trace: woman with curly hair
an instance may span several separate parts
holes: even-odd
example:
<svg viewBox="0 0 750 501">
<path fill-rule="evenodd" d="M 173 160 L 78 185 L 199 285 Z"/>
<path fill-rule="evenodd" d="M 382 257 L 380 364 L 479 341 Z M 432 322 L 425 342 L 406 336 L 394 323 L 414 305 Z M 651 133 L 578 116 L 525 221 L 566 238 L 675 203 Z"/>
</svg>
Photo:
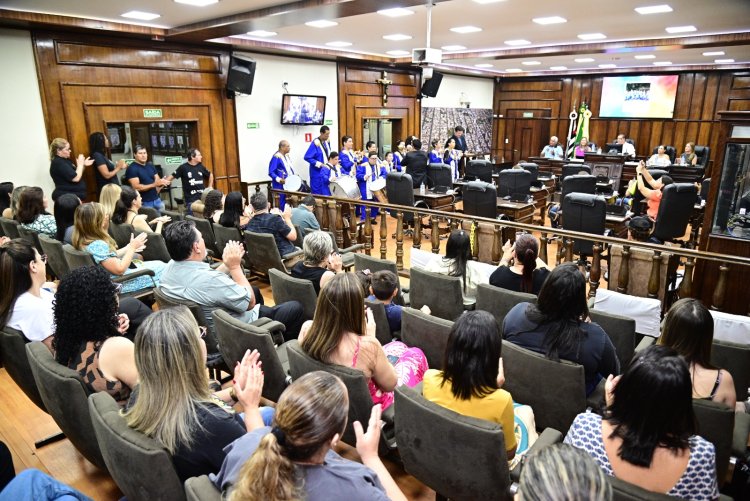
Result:
<svg viewBox="0 0 750 501">
<path fill-rule="evenodd" d="M 203 217 L 214 223 L 218 223 L 224 207 L 224 194 L 218 190 L 211 190 L 205 195 Z"/>
<path fill-rule="evenodd" d="M 89 266 L 73 270 L 60 281 L 55 301 L 54 316 L 56 330 L 52 344 L 56 361 L 80 373 L 90 392 L 107 391 L 121 406 L 126 402 L 138 379 L 138 374 L 135 363 L 133 342 L 123 336 L 129 325 L 128 316 L 118 315 L 118 286 L 112 282 L 108 273 L 100 266 Z"/>
</svg>

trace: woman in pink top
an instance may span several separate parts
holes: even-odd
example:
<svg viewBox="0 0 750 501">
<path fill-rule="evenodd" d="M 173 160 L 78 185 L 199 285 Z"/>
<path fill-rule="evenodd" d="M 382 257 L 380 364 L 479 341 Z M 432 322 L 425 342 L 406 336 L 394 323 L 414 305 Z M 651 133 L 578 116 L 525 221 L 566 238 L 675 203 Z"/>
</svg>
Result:
<svg viewBox="0 0 750 501">
<path fill-rule="evenodd" d="M 658 180 L 653 178 L 642 160 L 636 168 L 637 176 L 637 187 L 647 202 L 648 207 L 647 214 L 652 221 L 655 221 L 658 213 L 664 187 L 674 182 L 669 175 L 662 175 Z"/>
</svg>

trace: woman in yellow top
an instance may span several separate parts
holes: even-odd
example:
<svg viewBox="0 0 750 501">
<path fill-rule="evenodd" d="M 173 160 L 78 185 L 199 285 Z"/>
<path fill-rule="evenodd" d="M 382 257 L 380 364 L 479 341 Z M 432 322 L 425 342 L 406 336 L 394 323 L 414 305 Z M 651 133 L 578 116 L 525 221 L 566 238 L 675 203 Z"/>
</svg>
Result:
<svg viewBox="0 0 750 501">
<path fill-rule="evenodd" d="M 514 429 L 514 413 L 512 397 L 506 390 L 501 389 L 504 379 L 501 354 L 502 340 L 496 321 L 490 313 L 480 310 L 465 312 L 454 324 L 447 342 L 442 371 L 431 369 L 425 373 L 423 381 L 423 396 L 430 401 L 460 414 L 501 424 L 504 431 L 507 459 L 511 460 L 515 455 L 517 444 Z"/>
</svg>

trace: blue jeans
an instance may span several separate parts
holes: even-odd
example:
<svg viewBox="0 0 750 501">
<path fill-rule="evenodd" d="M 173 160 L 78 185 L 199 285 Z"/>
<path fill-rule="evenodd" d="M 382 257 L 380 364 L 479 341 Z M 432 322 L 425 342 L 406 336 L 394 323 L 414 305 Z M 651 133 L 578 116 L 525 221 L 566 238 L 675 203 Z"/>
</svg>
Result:
<svg viewBox="0 0 750 501">
<path fill-rule="evenodd" d="M 149 201 L 142 201 L 142 206 L 144 207 L 148 207 L 156 209 L 160 214 L 165 208 L 164 204 L 160 198 L 156 198 L 155 200 Z"/>
<path fill-rule="evenodd" d="M 260 406 L 259 409 L 262 420 L 265 426 L 272 426 L 272 422 L 275 414 L 275 408 L 268 406 Z M 244 412 L 239 414 L 244 422 Z"/>
<path fill-rule="evenodd" d="M 67 501 L 92 501 L 91 499 L 79 492 L 44 473 L 36 469 L 27 469 L 16 476 L 6 487 L 0 494 L 0 501 L 35 501 L 44 500 Z"/>
</svg>

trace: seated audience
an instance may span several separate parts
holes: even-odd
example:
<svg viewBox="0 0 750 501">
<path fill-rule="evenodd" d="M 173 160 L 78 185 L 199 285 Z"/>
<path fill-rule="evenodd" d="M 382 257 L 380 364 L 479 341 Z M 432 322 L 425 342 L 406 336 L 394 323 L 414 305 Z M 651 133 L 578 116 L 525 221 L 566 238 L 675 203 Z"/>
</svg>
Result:
<svg viewBox="0 0 750 501">
<path fill-rule="evenodd" d="M 538 258 L 539 243 L 531 233 L 518 234 L 515 243 L 511 246 L 509 240 L 503 248 L 504 253 L 500 261 L 500 265 L 492 274 L 489 279 L 489 283 L 494 286 L 518 292 L 538 294 L 543 284 L 550 272 L 545 263 Z"/>
<path fill-rule="evenodd" d="M 4 209 L 2 213 L 2 217 L 9 219 L 17 220 L 16 216 L 18 209 L 18 204 L 20 199 L 21 193 L 29 186 L 16 186 L 12 191 L 10 198 L 10 206 Z"/>
<path fill-rule="evenodd" d="M 204 193 L 204 202 L 203 217 L 214 223 L 218 223 L 223 210 L 225 196 L 220 190 L 209 190 Z"/>
<path fill-rule="evenodd" d="M 392 301 L 398 296 L 400 289 L 400 283 L 397 275 L 388 270 L 383 270 L 366 275 L 368 282 L 365 288 L 367 294 L 369 294 L 368 300 L 381 303 L 384 307 L 390 330 L 392 335 L 401 330 L 401 324 L 403 307 Z M 428 315 L 432 312 L 427 305 L 423 305 L 421 311 Z"/>
<path fill-rule="evenodd" d="M 296 301 L 285 302 L 274 307 L 267 307 L 256 301 L 256 296 L 241 267 L 241 259 L 245 252 L 241 243 L 232 241 L 227 242 L 222 257 L 223 264 L 214 270 L 205 260 L 207 253 L 204 239 L 191 220 L 173 222 L 164 231 L 165 244 L 172 259 L 168 264 L 161 277 L 161 290 L 168 296 L 178 300 L 189 300 L 201 305 L 210 327 L 213 327 L 212 311 L 220 307 L 240 320 L 250 323 L 261 317 L 273 319 L 284 324 L 286 328 L 284 336 L 286 340 L 293 339 L 298 336 L 303 317 L 302 305 Z"/>
<path fill-rule="evenodd" d="M 646 164 L 649 166 L 659 166 L 663 167 L 670 166 L 672 163 L 670 156 L 666 152 L 665 145 L 659 145 L 656 154 L 654 154 L 648 159 Z"/>
<path fill-rule="evenodd" d="M 371 310 L 365 314 L 363 290 L 358 278 L 353 273 L 341 273 L 333 277 L 319 293 L 314 320 L 305 323 L 300 334 L 300 345 L 310 357 L 324 363 L 341 365 L 361 370 L 368 381 L 368 386 L 374 404 L 380 404 L 385 408 L 391 405 L 394 399 L 393 391 L 397 385 L 405 384 L 411 387 L 419 383 L 428 367 L 424 353 L 419 348 L 408 348 L 404 343 L 394 341 L 382 346 L 375 336 L 376 326 Z"/>
<path fill-rule="evenodd" d="M 107 232 L 109 221 L 101 204 L 93 202 L 81 205 L 76 209 L 73 236 L 73 245 L 76 249 L 85 251 L 92 255 L 94 262 L 101 265 L 114 277 L 130 274 L 142 268 L 150 269 L 155 272 L 155 277 L 143 276 L 123 282 L 123 293 L 133 292 L 152 287 L 158 285 L 160 276 L 165 266 L 162 261 L 136 261 L 136 253 L 141 251 L 145 248 L 147 241 L 147 233 L 141 233 L 136 236 L 132 236 L 128 245 L 121 249 L 117 249 L 116 243 Z"/>
<path fill-rule="evenodd" d="M 0 248 L 0 328 L 8 327 L 21 331 L 28 341 L 41 341 L 51 348 L 54 326 L 53 309 L 55 284 L 46 282 L 46 256 L 40 256 L 34 247 L 27 240 L 19 238 L 5 243 Z"/>
<path fill-rule="evenodd" d="M 209 382 L 206 369 L 206 348 L 201 331 L 190 311 L 184 306 L 162 309 L 150 316 L 140 328 L 135 340 L 135 363 L 139 376 L 139 382 L 124 412 L 125 420 L 130 427 L 159 441 L 170 452 L 177 474 L 183 482 L 188 478 L 218 472 L 225 457 L 224 448 L 249 431 L 263 426 L 263 420 L 258 405 L 264 379 L 256 355 L 247 354 L 235 369 L 235 387 L 226 394 L 232 406 L 238 399 L 244 407 L 244 417 L 235 413 L 231 406 L 209 390 Z M 250 371 L 249 384 L 245 378 Z"/>
<path fill-rule="evenodd" d="M 101 190 L 98 201 L 103 205 L 105 212 L 110 218 L 111 220 L 115 212 L 117 202 L 120 200 L 122 189 L 121 185 L 113 183 L 106 183 Z"/>
<path fill-rule="evenodd" d="M 665 318 L 658 344 L 668 346 L 676 351 L 684 358 L 688 365 L 692 383 L 692 395 L 694 399 L 700 399 L 711 400 L 725 404 L 732 408 L 736 406 L 736 392 L 732 375 L 728 372 L 711 364 L 711 357 L 714 329 L 714 323 L 711 313 L 698 299 L 684 298 L 679 300 L 672 305 Z"/>
<path fill-rule="evenodd" d="M 428 271 L 455 277 L 460 277 L 462 282 L 462 293 L 464 305 L 471 305 L 476 303 L 477 284 L 488 283 L 488 277 L 476 266 L 477 264 L 472 258 L 469 232 L 462 230 L 455 230 L 450 235 L 446 244 L 446 252 L 445 257 L 433 259 L 424 267 Z"/>
<path fill-rule="evenodd" d="M 58 241 L 68 244 L 72 244 L 72 236 L 74 228 L 75 212 L 82 202 L 77 196 L 71 193 L 67 193 L 59 197 L 55 203 L 54 208 L 54 214 L 57 230 L 55 237 Z"/>
<path fill-rule="evenodd" d="M 694 166 L 697 165 L 698 158 L 695 152 L 695 144 L 692 142 L 688 142 L 685 146 L 684 153 L 681 154 L 680 159 L 680 163 L 683 165 L 690 165 Z"/>
<path fill-rule="evenodd" d="M 584 413 L 577 416 L 565 438 L 564 442 L 587 451 L 606 473 L 647 490 L 693 500 L 716 500 L 719 495 L 717 483 L 715 450 L 712 444 L 696 434 L 696 426 L 691 395 L 691 379 L 687 364 L 674 350 L 665 346 L 653 346 L 637 353 L 621 377 L 607 379 L 606 392 L 607 408 L 603 417 L 594 413 Z"/>
<path fill-rule="evenodd" d="M 586 279 L 574 263 L 566 263 L 557 266 L 549 275 L 539 292 L 537 304 L 519 303 L 509 311 L 503 322 L 503 338 L 526 349 L 545 354 L 547 358 L 558 361 L 562 359 L 583 365 L 585 373 L 586 393 L 591 394 L 602 378 L 610 374 L 620 374 L 619 362 L 613 344 L 602 328 L 597 324 L 590 321 L 586 298 Z"/>
<path fill-rule="evenodd" d="M 479 310 L 467 312 L 458 318 L 453 326 L 448 339 L 444 355 L 442 371 L 431 369 L 427 371 L 424 377 L 422 393 L 426 399 L 460 414 L 501 424 L 504 432 L 507 459 L 511 460 L 515 455 L 517 444 L 514 428 L 514 418 L 513 401 L 509 392 L 501 388 L 504 382 L 501 357 L 502 341 L 495 318 L 488 312 Z"/>
<path fill-rule="evenodd" d="M 271 427 L 263 427 L 252 430 L 228 446 L 226 458 L 218 475 L 210 475 L 213 481 L 228 500 L 265 499 L 305 499 L 309 501 L 321 501 L 333 498 L 367 500 L 407 500 L 378 456 L 381 407 L 374 405 L 366 432 L 360 422 L 353 423 L 357 439 L 356 447 L 363 464 L 343 458 L 333 451 L 346 425 L 349 405 L 347 389 L 338 377 L 322 371 L 315 371 L 304 375 L 292 383 L 280 397 Z"/>
<path fill-rule="evenodd" d="M 57 233 L 57 229 L 55 217 L 46 212 L 48 201 L 40 187 L 28 187 L 22 192 L 20 196 L 16 214 L 16 219 L 23 228 L 47 235 L 51 238 L 55 238 Z"/>
<path fill-rule="evenodd" d="M 541 157 L 552 159 L 562 159 L 564 155 L 563 149 L 558 143 L 558 138 L 555 136 L 551 136 L 548 145 L 545 145 L 540 154 Z"/>
<path fill-rule="evenodd" d="M 609 501 L 613 499 L 612 489 L 604 474 L 595 461 L 583 451 L 567 444 L 555 444 L 542 448 L 529 455 L 525 462 L 519 481 L 519 488 L 515 500 L 520 501 L 571 501 L 586 500 Z"/>
<path fill-rule="evenodd" d="M 139 214 L 139 210 L 142 205 L 141 193 L 128 186 L 122 186 L 120 196 L 116 203 L 113 215 L 111 219 L 114 224 L 130 224 L 136 232 L 150 232 L 161 233 L 164 224 L 171 221 L 171 217 L 166 215 L 157 217 L 149 222 L 145 214 Z"/>
<path fill-rule="evenodd" d="M 341 256 L 333 251 L 333 245 L 329 234 L 321 231 L 314 231 L 306 236 L 303 243 L 304 257 L 302 261 L 298 262 L 292 267 L 291 275 L 296 278 L 309 280 L 312 284 L 317 295 L 324 285 L 337 273 L 341 273 L 343 266 Z"/>
<path fill-rule="evenodd" d="M 61 281 L 55 298 L 54 311 L 55 334 L 52 343 L 56 361 L 78 372 L 91 392 L 107 391 L 121 406 L 127 400 L 138 379 L 133 352 L 133 342 L 124 336 L 129 326 L 129 317 L 118 313 L 118 286 L 112 282 L 106 271 L 97 265 L 72 269 Z"/>
<path fill-rule="evenodd" d="M 593 151 L 590 146 L 586 137 L 582 137 L 578 145 L 575 147 L 574 154 L 576 158 L 585 158 L 585 153 Z"/>
<path fill-rule="evenodd" d="M 292 209 L 292 214 L 291 219 L 293 225 L 301 229 L 304 237 L 306 230 L 312 231 L 320 230 L 320 226 L 314 214 L 316 203 L 314 197 L 308 195 L 302 199 L 298 206 Z"/>
<path fill-rule="evenodd" d="M 270 234 L 274 236 L 279 253 L 282 257 L 295 251 L 295 247 L 293 243 L 297 238 L 296 231 L 291 221 L 291 210 L 287 205 L 283 213 L 275 208 L 269 212 L 270 207 L 265 193 L 257 193 L 252 196 L 250 201 L 253 211 L 253 216 L 249 223 L 243 229 L 256 233 L 261 233 Z"/>
<path fill-rule="evenodd" d="M 229 192 L 224 201 L 223 210 L 218 219 L 218 223 L 225 227 L 234 227 L 243 232 L 250 221 L 250 216 L 247 215 L 246 210 L 245 199 L 239 191 Z"/>
</svg>

